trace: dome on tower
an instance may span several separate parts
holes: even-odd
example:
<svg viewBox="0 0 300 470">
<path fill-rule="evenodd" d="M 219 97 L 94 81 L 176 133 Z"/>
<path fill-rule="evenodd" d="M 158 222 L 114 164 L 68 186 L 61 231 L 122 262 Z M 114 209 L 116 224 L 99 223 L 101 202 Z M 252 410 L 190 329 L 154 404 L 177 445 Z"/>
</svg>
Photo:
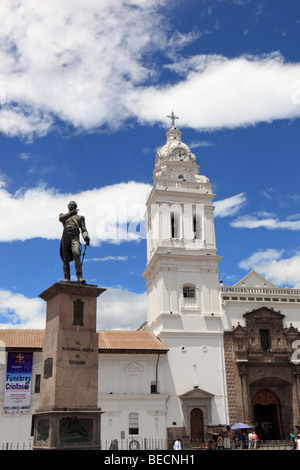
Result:
<svg viewBox="0 0 300 470">
<path fill-rule="evenodd" d="M 166 133 L 167 140 L 166 144 L 159 149 L 156 155 L 155 166 L 153 174 L 154 179 L 181 180 L 182 182 L 187 181 L 192 181 L 200 183 L 209 183 L 209 179 L 203 175 L 199 175 L 199 166 L 197 162 L 196 157 L 192 152 L 188 145 L 181 140 L 182 133 L 179 129 L 175 127 L 175 119 L 179 119 L 173 113 L 167 117 L 171 118 L 172 122 L 171 128 Z"/>
<path fill-rule="evenodd" d="M 181 141 L 182 132 L 173 125 L 166 133 L 167 138 L 167 142 L 157 153 L 156 157 L 155 166 L 159 165 L 167 161 L 183 161 L 196 162 L 196 157 L 191 151 L 187 144 Z"/>
</svg>

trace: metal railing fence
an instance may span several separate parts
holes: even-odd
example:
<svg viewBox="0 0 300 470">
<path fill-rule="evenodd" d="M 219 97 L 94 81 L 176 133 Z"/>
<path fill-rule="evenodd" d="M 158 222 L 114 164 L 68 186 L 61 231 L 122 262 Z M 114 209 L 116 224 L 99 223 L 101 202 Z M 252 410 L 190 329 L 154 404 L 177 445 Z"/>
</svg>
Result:
<svg viewBox="0 0 300 470">
<path fill-rule="evenodd" d="M 138 438 L 136 439 L 128 438 L 118 440 L 117 449 L 110 449 L 112 442 L 111 440 L 101 440 L 101 450 L 105 451 L 110 450 L 172 450 L 174 442 L 167 439 L 143 438 Z M 266 441 L 258 441 L 256 450 L 292 450 L 292 444 L 290 440 L 266 440 Z M 211 450 L 205 441 L 191 441 L 186 438 L 181 438 L 182 450 L 192 451 Z M 0 444 L 0 450 L 4 451 L 7 450 L 32 450 L 32 442 L 12 443 L 5 442 Z M 248 450 L 248 444 L 242 447 L 231 440 L 229 449 L 223 448 L 221 450 Z M 217 445 L 215 445 L 212 450 L 219 450 Z"/>
</svg>

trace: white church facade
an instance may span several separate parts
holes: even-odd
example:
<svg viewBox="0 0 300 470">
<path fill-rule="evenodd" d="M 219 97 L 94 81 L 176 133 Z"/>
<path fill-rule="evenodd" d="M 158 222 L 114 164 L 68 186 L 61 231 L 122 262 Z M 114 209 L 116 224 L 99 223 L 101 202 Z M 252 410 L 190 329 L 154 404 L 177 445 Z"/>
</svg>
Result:
<svg viewBox="0 0 300 470">
<path fill-rule="evenodd" d="M 99 366 L 98 403 L 103 412 L 101 420 L 101 440 L 108 443 L 113 439 L 124 440 L 133 438 L 141 443 L 143 439 L 172 440 L 177 437 L 184 437 L 193 441 L 205 441 L 209 428 L 220 424 L 229 426 L 240 421 L 253 424 L 262 439 L 284 439 L 300 425 L 299 361 L 297 347 L 300 342 L 300 290 L 278 288 L 254 271 L 233 286 L 224 286 L 218 275 L 220 258 L 217 252 L 214 222 L 213 192 L 208 178 L 199 174 L 199 167 L 195 156 L 181 138 L 181 131 L 175 127 L 175 117 L 172 113 L 172 125 L 167 134 L 166 144 L 157 152 L 153 176 L 153 187 L 146 200 L 147 264 L 143 275 L 147 284 L 148 322 L 135 331 L 99 331 Z M 43 371 L 41 347 L 44 332 L 35 330 L 0 330 L 0 340 L 5 347 L 0 368 L 0 445 L 7 443 L 30 443 L 32 439 L 32 416 L 38 407 L 39 379 Z M 10 352 L 32 352 L 30 408 L 26 413 L 5 413 L 6 363 Z"/>
</svg>

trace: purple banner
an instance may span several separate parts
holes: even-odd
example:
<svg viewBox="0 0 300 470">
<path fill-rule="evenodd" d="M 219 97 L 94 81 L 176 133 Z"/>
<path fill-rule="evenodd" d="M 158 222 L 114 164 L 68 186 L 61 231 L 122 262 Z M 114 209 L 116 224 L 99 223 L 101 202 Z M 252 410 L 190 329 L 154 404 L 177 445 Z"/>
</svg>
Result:
<svg viewBox="0 0 300 470">
<path fill-rule="evenodd" d="M 32 367 L 32 362 L 33 352 L 8 352 L 7 365 L 6 380 L 4 400 L 4 413 L 26 413 L 30 412 L 30 399 L 31 389 Z"/>
</svg>

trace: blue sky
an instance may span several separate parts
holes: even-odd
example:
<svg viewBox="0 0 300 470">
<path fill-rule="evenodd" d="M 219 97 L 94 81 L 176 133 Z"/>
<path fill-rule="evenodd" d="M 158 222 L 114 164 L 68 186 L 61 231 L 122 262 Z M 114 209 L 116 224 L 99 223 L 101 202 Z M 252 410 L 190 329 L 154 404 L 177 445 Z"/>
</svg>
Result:
<svg viewBox="0 0 300 470">
<path fill-rule="evenodd" d="M 57 215 L 65 210 L 69 200 L 76 199 L 91 236 L 91 246 L 87 249 L 83 271 L 87 282 L 108 288 L 99 300 L 98 328 L 137 328 L 146 318 L 146 288 L 142 273 L 146 265 L 146 239 L 142 229 L 145 198 L 152 185 L 152 173 L 157 149 L 164 145 L 170 122 L 166 117 L 173 110 L 180 119 L 175 123 L 182 132 L 182 140 L 190 146 L 200 165 L 200 172 L 210 179 L 215 195 L 215 219 L 218 254 L 223 257 L 220 266 L 220 277 L 225 285 L 232 285 L 254 269 L 278 286 L 300 287 L 300 193 L 299 189 L 300 81 L 300 4 L 298 0 L 95 0 L 14 0 L 0 3 L 0 206 L 1 210 L 0 243 L 2 266 L 0 282 L 0 327 L 43 328 L 45 324 L 45 303 L 38 297 L 40 293 L 63 277 L 59 246 L 62 229 Z"/>
</svg>

